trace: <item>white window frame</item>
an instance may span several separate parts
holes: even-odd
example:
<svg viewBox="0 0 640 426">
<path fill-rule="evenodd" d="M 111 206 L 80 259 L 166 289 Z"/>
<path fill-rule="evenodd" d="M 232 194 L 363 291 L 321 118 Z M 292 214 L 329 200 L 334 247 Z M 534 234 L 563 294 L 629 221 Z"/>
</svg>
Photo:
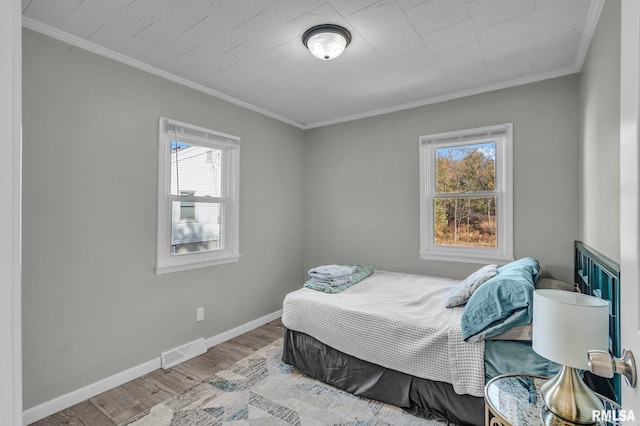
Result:
<svg viewBox="0 0 640 426">
<path fill-rule="evenodd" d="M 240 259 L 239 248 L 239 176 L 240 154 L 240 138 L 171 119 L 161 117 L 159 121 L 159 149 L 158 202 L 157 255 L 156 274 L 163 274 L 236 262 Z M 218 198 L 207 197 L 171 195 L 171 139 L 175 137 L 174 130 L 179 140 L 201 146 L 224 150 L 222 169 L 222 196 Z M 171 255 L 172 201 L 210 202 L 220 202 L 224 204 L 224 212 L 222 220 L 220 236 L 223 250 L 187 254 Z"/>
<path fill-rule="evenodd" d="M 420 164 L 420 259 L 433 260 L 478 263 L 502 263 L 513 259 L 513 123 L 496 125 L 427 135 L 419 137 Z M 436 245 L 434 238 L 434 200 L 436 196 L 436 149 L 446 147 L 474 144 L 484 142 L 496 142 L 496 189 L 494 194 L 496 198 L 497 226 L 497 248 Z M 474 194 L 464 194 L 469 197 Z"/>
</svg>

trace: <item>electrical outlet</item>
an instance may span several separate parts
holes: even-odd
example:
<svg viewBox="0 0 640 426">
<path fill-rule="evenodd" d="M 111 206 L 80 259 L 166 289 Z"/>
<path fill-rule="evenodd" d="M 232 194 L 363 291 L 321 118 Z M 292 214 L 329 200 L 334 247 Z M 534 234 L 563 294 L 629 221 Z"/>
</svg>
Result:
<svg viewBox="0 0 640 426">
<path fill-rule="evenodd" d="M 196 322 L 202 321 L 204 318 L 204 307 L 200 307 L 196 309 Z"/>
</svg>

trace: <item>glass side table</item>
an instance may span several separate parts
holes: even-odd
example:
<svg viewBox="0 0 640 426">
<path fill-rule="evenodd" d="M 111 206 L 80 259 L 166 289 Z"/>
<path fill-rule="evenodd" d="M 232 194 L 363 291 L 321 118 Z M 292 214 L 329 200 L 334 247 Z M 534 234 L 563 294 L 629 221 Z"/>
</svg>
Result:
<svg viewBox="0 0 640 426">
<path fill-rule="evenodd" d="M 546 407 L 539 393 L 540 387 L 548 378 L 525 374 L 508 374 L 493 378 L 485 385 L 485 426 L 572 426 L 576 423 L 567 421 L 551 413 Z M 621 407 L 613 401 L 599 395 L 605 407 L 605 414 L 601 414 L 596 424 L 601 425 L 622 425 L 617 416 L 618 411 Z"/>
</svg>

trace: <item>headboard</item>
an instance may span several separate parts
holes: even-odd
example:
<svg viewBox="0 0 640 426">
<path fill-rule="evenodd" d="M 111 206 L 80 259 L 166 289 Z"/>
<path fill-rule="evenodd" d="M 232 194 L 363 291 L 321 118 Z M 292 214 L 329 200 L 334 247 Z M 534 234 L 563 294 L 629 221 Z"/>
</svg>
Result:
<svg viewBox="0 0 640 426">
<path fill-rule="evenodd" d="M 592 248 L 579 241 L 574 242 L 574 266 L 575 282 L 579 287 L 582 293 L 592 295 L 609 301 L 609 352 L 616 357 L 620 356 L 620 283 L 620 265 Z M 615 375 L 610 379 L 604 379 L 585 371 L 585 381 L 589 384 L 599 393 L 619 403 L 621 399 L 620 375 Z"/>
</svg>

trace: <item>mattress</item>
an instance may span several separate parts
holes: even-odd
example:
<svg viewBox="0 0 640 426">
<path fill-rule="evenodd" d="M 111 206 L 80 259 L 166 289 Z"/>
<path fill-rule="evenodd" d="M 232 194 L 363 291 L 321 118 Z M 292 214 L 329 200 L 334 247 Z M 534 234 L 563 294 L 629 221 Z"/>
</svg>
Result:
<svg viewBox="0 0 640 426">
<path fill-rule="evenodd" d="M 451 384 L 457 394 L 466 394 L 479 397 L 483 395 L 484 382 L 484 341 L 469 343 L 462 340 L 460 326 L 461 308 L 446 309 L 444 302 L 450 291 L 459 281 L 452 279 L 383 271 L 375 271 L 372 276 L 338 294 L 327 294 L 304 288 L 288 294 L 283 303 L 283 323 L 288 329 L 304 333 L 341 352 L 386 368 L 417 377 Z"/>
</svg>

